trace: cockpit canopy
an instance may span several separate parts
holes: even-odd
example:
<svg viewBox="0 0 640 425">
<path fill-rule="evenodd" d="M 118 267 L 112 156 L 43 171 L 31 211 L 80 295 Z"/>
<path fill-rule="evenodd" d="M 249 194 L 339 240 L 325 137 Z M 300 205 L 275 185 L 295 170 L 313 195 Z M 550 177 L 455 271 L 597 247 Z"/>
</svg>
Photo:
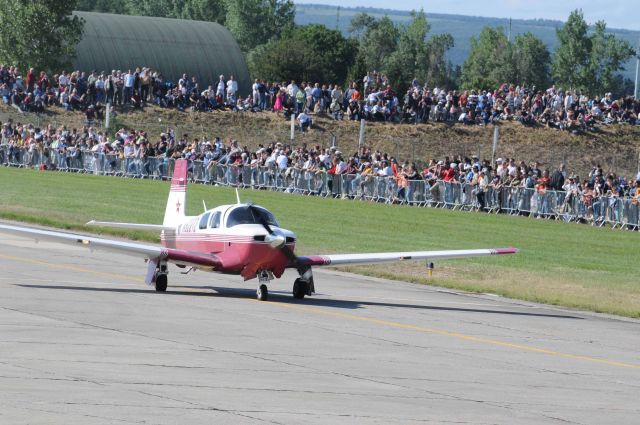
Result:
<svg viewBox="0 0 640 425">
<path fill-rule="evenodd" d="M 226 222 L 226 227 L 229 228 L 239 225 L 246 224 L 261 224 L 265 223 L 271 226 L 279 227 L 279 225 L 272 213 L 261 207 L 255 206 L 243 205 L 236 207 L 229 212 Z"/>
</svg>

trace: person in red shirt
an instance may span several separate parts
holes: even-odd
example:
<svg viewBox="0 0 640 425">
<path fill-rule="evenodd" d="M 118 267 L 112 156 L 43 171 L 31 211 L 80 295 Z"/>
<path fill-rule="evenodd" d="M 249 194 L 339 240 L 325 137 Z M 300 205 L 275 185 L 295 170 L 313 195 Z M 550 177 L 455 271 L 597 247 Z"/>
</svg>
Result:
<svg viewBox="0 0 640 425">
<path fill-rule="evenodd" d="M 360 100 L 361 96 L 361 95 L 358 89 L 354 86 L 351 93 L 351 100 L 358 102 Z"/>
<path fill-rule="evenodd" d="M 457 173 L 457 164 L 455 163 L 451 163 L 449 167 L 443 172 L 443 180 L 446 182 L 450 182 L 454 181 Z"/>
</svg>

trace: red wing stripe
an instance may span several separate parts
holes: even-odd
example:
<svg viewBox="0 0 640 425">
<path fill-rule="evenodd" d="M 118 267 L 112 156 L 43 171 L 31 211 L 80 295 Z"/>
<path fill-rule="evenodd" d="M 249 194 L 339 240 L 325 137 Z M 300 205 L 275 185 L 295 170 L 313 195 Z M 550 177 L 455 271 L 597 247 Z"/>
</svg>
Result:
<svg viewBox="0 0 640 425">
<path fill-rule="evenodd" d="M 204 255 L 180 250 L 172 249 L 167 249 L 167 259 L 176 262 L 184 262 L 203 266 L 212 267 L 220 267 L 222 264 L 219 258 L 215 256 Z"/>
<path fill-rule="evenodd" d="M 514 254 L 518 252 L 518 249 L 516 248 L 511 247 L 509 248 L 501 248 L 495 249 L 495 253 L 498 255 L 509 254 Z"/>
</svg>

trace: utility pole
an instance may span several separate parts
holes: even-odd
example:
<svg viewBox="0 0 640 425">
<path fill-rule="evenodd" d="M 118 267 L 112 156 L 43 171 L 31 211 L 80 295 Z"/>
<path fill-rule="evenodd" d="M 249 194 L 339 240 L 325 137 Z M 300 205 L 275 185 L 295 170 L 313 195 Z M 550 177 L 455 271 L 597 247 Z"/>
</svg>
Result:
<svg viewBox="0 0 640 425">
<path fill-rule="evenodd" d="M 513 19 L 509 18 L 508 36 L 508 41 L 510 44 L 511 40 L 512 24 L 512 20 Z"/>
<path fill-rule="evenodd" d="M 634 97 L 637 101 L 638 97 L 638 92 L 639 86 L 638 88 L 639 80 L 640 56 L 640 39 L 638 43 L 638 48 L 636 51 L 636 67 L 635 82 L 634 93 Z"/>
</svg>

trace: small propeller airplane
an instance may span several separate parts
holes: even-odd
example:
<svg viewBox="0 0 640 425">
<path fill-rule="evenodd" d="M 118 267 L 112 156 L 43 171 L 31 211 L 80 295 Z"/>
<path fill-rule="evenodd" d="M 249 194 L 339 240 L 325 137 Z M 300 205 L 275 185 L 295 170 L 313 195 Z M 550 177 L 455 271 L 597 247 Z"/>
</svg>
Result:
<svg viewBox="0 0 640 425">
<path fill-rule="evenodd" d="M 196 216 L 186 216 L 187 160 L 178 160 L 175 164 L 163 225 L 97 221 L 91 220 L 88 225 L 105 226 L 117 228 L 157 231 L 161 233 L 161 245 L 150 245 L 6 224 L 0 224 L 0 232 L 43 240 L 82 245 L 93 249 L 113 251 L 138 256 L 145 259 L 148 264 L 145 282 L 159 292 L 166 292 L 168 284 L 168 263 L 173 263 L 179 267 L 242 276 L 246 281 L 257 277 L 259 284 L 256 294 L 258 299 L 264 301 L 268 298 L 268 283 L 275 278 L 280 278 L 287 268 L 295 268 L 300 275 L 293 284 L 293 297 L 300 300 L 315 293 L 312 267 L 333 265 L 362 264 L 421 259 L 432 260 L 517 253 L 517 248 L 372 253 L 337 254 L 325 255 L 299 256 L 294 253 L 296 234 L 279 226 L 273 214 L 261 206 L 241 202 L 237 193 L 237 204 L 219 206 Z"/>
</svg>

